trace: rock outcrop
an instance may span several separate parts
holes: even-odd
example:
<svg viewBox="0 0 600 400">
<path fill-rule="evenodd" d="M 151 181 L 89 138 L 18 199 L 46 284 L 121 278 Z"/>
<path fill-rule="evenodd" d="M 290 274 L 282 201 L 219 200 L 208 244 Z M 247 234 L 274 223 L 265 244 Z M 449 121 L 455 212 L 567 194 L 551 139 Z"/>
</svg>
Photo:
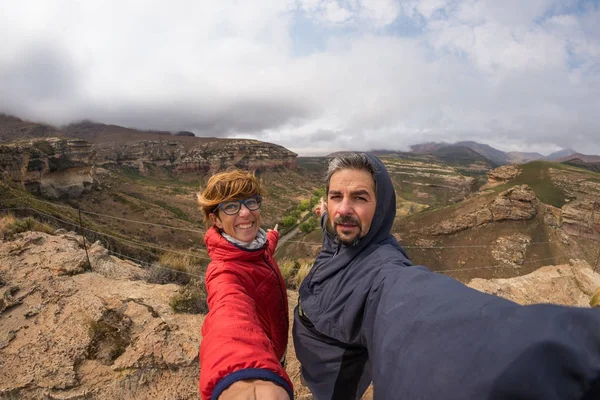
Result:
<svg viewBox="0 0 600 400">
<path fill-rule="evenodd" d="M 180 289 L 174 284 L 158 285 L 135 279 L 144 276 L 145 270 L 134 264 L 114 258 L 97 243 L 89 249 L 91 271 L 79 237 L 69 233 L 55 236 L 37 232 L 27 232 L 10 242 L 0 242 L 0 369 L 0 398 L 57 399 L 76 399 L 87 398 L 102 399 L 131 398 L 158 399 L 198 399 L 198 349 L 203 315 L 173 314 L 168 302 Z"/>
<path fill-rule="evenodd" d="M 469 213 L 458 215 L 453 218 L 445 220 L 427 229 L 426 233 L 433 235 L 443 235 L 450 234 L 488 223 L 506 220 L 526 220 L 532 218 L 537 214 L 539 206 L 539 202 L 530 187 L 526 185 L 522 185 L 513 187 L 501 193 L 489 204 Z"/>
<path fill-rule="evenodd" d="M 569 235 L 596 240 L 600 240 L 600 201 L 594 200 L 576 200 L 563 206 L 561 211 L 561 228 Z"/>
<path fill-rule="evenodd" d="M 517 268 L 521 267 L 525 261 L 525 257 L 528 247 L 531 242 L 531 237 L 520 233 L 516 233 L 510 236 L 504 236 L 497 239 L 495 248 L 494 246 L 491 252 L 494 259 L 504 265 L 508 265 Z"/>
<path fill-rule="evenodd" d="M 281 167 L 295 169 L 297 155 L 281 146 L 255 140 L 215 139 L 165 136 L 165 140 L 146 140 L 118 143 L 104 142 L 93 144 L 80 139 L 48 138 L 24 141 L 0 145 L 0 172 L 5 178 L 20 183 L 32 192 L 54 198 L 69 197 L 77 197 L 98 185 L 94 167 L 112 165 L 132 167 L 143 173 L 154 167 L 163 167 L 178 173 L 212 173 L 233 166 L 245 169 L 259 171 Z"/>
<path fill-rule="evenodd" d="M 54 198 L 67 197 L 77 197 L 93 188 L 95 181 L 93 162 L 95 154 L 91 144 L 79 139 L 45 138 L 0 145 L 0 171 L 5 179 L 20 183 L 31 192 Z"/>
<path fill-rule="evenodd" d="M 481 190 L 485 190 L 508 182 L 512 180 L 518 176 L 521 172 L 520 168 L 514 165 L 506 165 L 492 170 L 487 173 L 488 177 L 488 182 L 483 186 L 482 186 Z"/>
<path fill-rule="evenodd" d="M 589 307 L 591 297 L 600 285 L 600 275 L 594 271 L 585 261 L 577 260 L 571 260 L 570 264 L 543 267 L 529 274 L 519 277 L 504 279 L 483 279 L 477 278 L 470 281 L 468 286 L 487 293 L 503 297 L 521 304 L 552 303 L 572 306 Z"/>
</svg>

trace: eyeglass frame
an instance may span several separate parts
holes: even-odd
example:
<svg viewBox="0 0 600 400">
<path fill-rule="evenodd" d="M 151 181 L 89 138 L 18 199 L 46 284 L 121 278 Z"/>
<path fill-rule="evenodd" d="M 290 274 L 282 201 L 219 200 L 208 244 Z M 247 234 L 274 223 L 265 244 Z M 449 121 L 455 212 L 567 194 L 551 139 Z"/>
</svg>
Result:
<svg viewBox="0 0 600 400">
<path fill-rule="evenodd" d="M 216 212 L 219 208 L 227 215 L 231 216 L 236 215 L 241 211 L 243 204 L 247 209 L 251 211 L 256 211 L 261 208 L 262 204 L 263 197 L 259 195 L 254 195 L 256 196 L 251 196 L 243 199 L 235 200 L 230 200 L 219 203 L 215 208 L 213 212 Z M 229 203 L 238 203 L 239 207 L 237 211 L 231 214 L 226 212 L 223 205 Z M 247 201 L 252 199 L 257 201 L 258 207 L 252 210 L 246 203 Z"/>
</svg>

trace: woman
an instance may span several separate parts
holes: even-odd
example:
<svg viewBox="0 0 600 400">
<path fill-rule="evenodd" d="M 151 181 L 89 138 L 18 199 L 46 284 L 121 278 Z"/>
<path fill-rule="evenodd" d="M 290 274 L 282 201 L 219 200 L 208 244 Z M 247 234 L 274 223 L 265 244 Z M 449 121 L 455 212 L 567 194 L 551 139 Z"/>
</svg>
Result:
<svg viewBox="0 0 600 400">
<path fill-rule="evenodd" d="M 285 400 L 293 398 L 292 384 L 283 366 L 288 337 L 288 306 L 285 284 L 273 256 L 279 236 L 276 228 L 267 232 L 260 228 L 262 199 L 260 183 L 253 174 L 238 170 L 233 170 L 212 176 L 203 192 L 198 194 L 198 200 L 209 228 L 204 239 L 211 260 L 206 273 L 209 312 L 202 326 L 203 339 L 200 348 L 200 390 L 202 399 L 262 399 Z"/>
</svg>

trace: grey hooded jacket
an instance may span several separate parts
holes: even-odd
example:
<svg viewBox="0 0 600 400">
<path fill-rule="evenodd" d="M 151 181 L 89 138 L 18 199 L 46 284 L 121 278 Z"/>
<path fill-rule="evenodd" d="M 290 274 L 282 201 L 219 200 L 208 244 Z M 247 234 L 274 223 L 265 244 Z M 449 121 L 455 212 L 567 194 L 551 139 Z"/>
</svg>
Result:
<svg viewBox="0 0 600 400">
<path fill-rule="evenodd" d="M 297 357 L 301 363 L 303 378 L 317 400 L 358 400 L 372 381 L 375 400 L 461 399 L 600 399 L 600 310 L 548 305 L 521 306 L 505 299 L 476 291 L 449 277 L 432 272 L 423 266 L 412 266 L 406 254 L 390 232 L 396 211 L 395 195 L 391 180 L 382 162 L 372 155 L 367 155 L 374 165 L 377 197 L 376 211 L 368 234 L 353 247 L 340 246 L 325 228 L 322 250 L 299 290 L 299 304 L 294 313 L 293 338 Z"/>
</svg>

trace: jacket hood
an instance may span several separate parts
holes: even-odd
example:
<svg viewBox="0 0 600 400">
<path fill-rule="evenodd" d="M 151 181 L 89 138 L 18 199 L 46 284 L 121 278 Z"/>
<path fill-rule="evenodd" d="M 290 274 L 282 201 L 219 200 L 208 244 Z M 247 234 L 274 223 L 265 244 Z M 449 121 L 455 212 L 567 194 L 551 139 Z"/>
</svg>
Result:
<svg viewBox="0 0 600 400">
<path fill-rule="evenodd" d="M 260 248 L 251 250 L 242 247 L 230 242 L 222 236 L 220 232 L 213 226 L 205 233 L 204 240 L 210 258 L 214 261 L 229 261 L 242 258 L 246 261 L 249 261 L 262 258 L 268 243 L 268 241 Z"/>
<path fill-rule="evenodd" d="M 343 246 L 338 243 L 333 235 L 324 229 L 324 238 L 322 250 L 318 256 L 313 266 L 313 273 L 301 284 L 300 294 L 308 294 L 317 286 L 328 278 L 347 266 L 355 260 L 363 258 L 381 244 L 389 243 L 396 247 L 406 256 L 404 251 L 390 232 L 396 215 L 396 195 L 391 179 L 383 163 L 374 155 L 366 153 L 366 155 L 374 167 L 374 176 L 376 191 L 376 208 L 369 232 L 353 246 Z M 328 214 L 324 214 L 322 224 L 326 223 Z"/>
</svg>

